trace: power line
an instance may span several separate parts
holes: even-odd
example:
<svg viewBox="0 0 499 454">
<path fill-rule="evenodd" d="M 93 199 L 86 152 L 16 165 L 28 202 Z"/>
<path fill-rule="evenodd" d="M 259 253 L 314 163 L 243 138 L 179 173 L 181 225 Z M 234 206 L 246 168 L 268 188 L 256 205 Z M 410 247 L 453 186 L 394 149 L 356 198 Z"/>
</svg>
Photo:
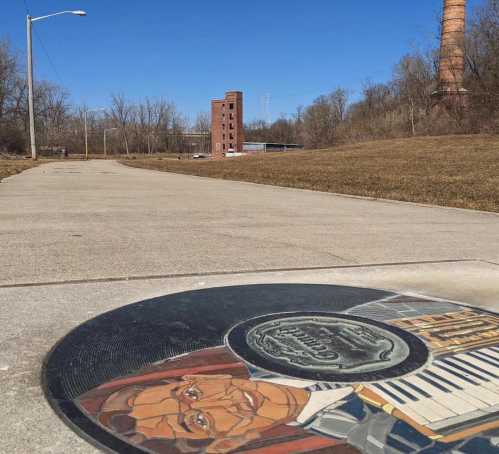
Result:
<svg viewBox="0 0 499 454">
<path fill-rule="evenodd" d="M 41 37 L 36 28 L 33 28 L 35 36 L 47 59 L 47 60 L 58 80 L 61 85 L 64 85 L 62 78 L 47 50 L 46 46 L 45 46 Z M 22 0 L 26 11 L 27 15 L 31 15 L 27 1 L 28 0 Z"/>
<path fill-rule="evenodd" d="M 34 28 L 35 36 L 43 51 L 50 65 L 61 85 L 64 85 L 62 78 L 49 54 L 41 38 L 36 29 L 37 28 Z"/>
</svg>

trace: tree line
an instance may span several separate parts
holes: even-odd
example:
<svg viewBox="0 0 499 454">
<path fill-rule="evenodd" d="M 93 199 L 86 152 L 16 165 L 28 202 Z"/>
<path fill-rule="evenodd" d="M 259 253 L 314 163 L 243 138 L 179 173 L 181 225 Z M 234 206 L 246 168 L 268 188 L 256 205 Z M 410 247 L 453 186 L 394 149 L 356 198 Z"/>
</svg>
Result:
<svg viewBox="0 0 499 454">
<path fill-rule="evenodd" d="M 468 90 L 466 106 L 457 104 L 444 110 L 434 109 L 437 98 L 433 95 L 438 87 L 438 65 L 439 49 L 433 49 L 427 52 L 413 52 L 403 56 L 395 67 L 391 80 L 385 83 L 365 83 L 360 100 L 349 102 L 350 94 L 340 87 L 329 94 L 320 96 L 309 106 L 299 108 L 291 118 L 283 117 L 270 124 L 260 121 L 249 123 L 246 128 L 246 137 L 248 141 L 303 143 L 309 148 L 324 148 L 340 143 L 411 136 L 462 133 L 499 133 L 499 0 L 487 0 L 483 6 L 476 10 L 469 21 L 465 44 L 465 86 Z"/>
<path fill-rule="evenodd" d="M 199 114 L 193 125 L 179 112 L 174 103 L 161 99 L 146 99 L 136 103 L 128 101 L 123 94 L 111 95 L 109 108 L 102 112 L 95 111 L 85 106 L 72 106 L 67 91 L 55 84 L 45 81 L 36 82 L 34 89 L 35 123 L 38 149 L 65 148 L 72 153 L 85 153 L 84 133 L 85 127 L 85 114 L 87 118 L 88 141 L 91 152 L 102 153 L 104 131 L 107 130 L 107 152 L 112 153 L 129 154 L 133 153 L 184 152 L 209 152 L 209 137 L 201 137 L 210 133 L 210 120 L 208 115 L 204 113 Z M 0 152 L 9 153 L 25 153 L 28 147 L 29 122 L 27 98 L 27 83 L 24 70 L 17 55 L 13 52 L 8 42 L 4 39 L 0 44 Z"/>
<path fill-rule="evenodd" d="M 300 143 L 309 148 L 324 148 L 340 143 L 386 138 L 455 133 L 499 133 L 499 0 L 486 0 L 485 5 L 476 10 L 469 22 L 465 45 L 466 55 L 465 87 L 469 90 L 466 109 L 458 107 L 435 113 L 435 99 L 432 95 L 438 87 L 438 49 L 423 52 L 413 52 L 403 56 L 394 69 L 392 79 L 385 83 L 366 83 L 359 100 L 351 103 L 351 94 L 341 87 L 317 98 L 308 106 L 300 106 L 292 116 L 283 116 L 270 124 L 263 121 L 255 121 L 245 125 L 246 141 L 259 142 Z M 88 112 L 89 147 L 92 152 L 100 152 L 103 147 L 103 134 L 108 131 L 108 153 L 210 152 L 210 119 L 208 113 L 200 113 L 192 124 L 177 108 L 174 103 L 163 99 L 146 99 L 132 103 L 122 94 L 113 94 L 106 112 Z M 87 106 L 71 106 L 69 94 L 62 88 L 45 80 L 35 84 L 35 113 L 38 144 L 40 148 L 63 146 L 73 153 L 84 153 L 84 119 Z M 28 135 L 27 86 L 24 67 L 7 41 L 0 42 L 0 152 L 25 153 L 28 148 Z"/>
</svg>

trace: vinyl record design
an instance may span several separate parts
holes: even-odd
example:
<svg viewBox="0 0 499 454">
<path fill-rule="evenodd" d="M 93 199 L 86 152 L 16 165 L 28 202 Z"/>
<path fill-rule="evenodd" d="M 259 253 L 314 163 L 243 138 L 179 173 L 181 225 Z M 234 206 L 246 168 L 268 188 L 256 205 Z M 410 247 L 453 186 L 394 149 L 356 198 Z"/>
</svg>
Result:
<svg viewBox="0 0 499 454">
<path fill-rule="evenodd" d="M 288 314 L 272 314 L 243 322 L 234 327 L 227 336 L 227 344 L 237 355 L 255 367 L 290 377 L 323 382 L 364 382 L 388 379 L 404 375 L 421 367 L 427 362 L 429 353 L 424 343 L 415 336 L 396 327 L 363 318 L 340 314 L 314 313 L 305 312 Z"/>
<path fill-rule="evenodd" d="M 132 304 L 101 315 L 75 328 L 50 351 L 43 367 L 43 385 L 48 400 L 60 417 L 76 432 L 105 452 L 130 453 L 328 453 L 349 454 L 368 453 L 499 452 L 499 317 L 494 313 L 449 302 L 400 295 L 378 290 L 329 285 L 294 285 L 261 285 L 215 288 L 174 294 Z"/>
</svg>

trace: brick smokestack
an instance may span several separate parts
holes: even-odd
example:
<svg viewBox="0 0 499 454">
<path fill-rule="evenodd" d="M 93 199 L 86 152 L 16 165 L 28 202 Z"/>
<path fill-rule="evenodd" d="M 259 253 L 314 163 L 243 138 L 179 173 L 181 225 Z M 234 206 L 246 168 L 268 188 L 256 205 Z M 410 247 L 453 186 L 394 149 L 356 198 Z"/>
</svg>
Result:
<svg viewBox="0 0 499 454">
<path fill-rule="evenodd" d="M 463 85 L 465 61 L 465 51 L 464 47 L 465 35 L 466 13 L 466 0 L 444 0 L 444 10 L 442 22 L 439 70 L 439 86 L 437 94 L 442 97 L 453 96 L 466 92 Z"/>
</svg>

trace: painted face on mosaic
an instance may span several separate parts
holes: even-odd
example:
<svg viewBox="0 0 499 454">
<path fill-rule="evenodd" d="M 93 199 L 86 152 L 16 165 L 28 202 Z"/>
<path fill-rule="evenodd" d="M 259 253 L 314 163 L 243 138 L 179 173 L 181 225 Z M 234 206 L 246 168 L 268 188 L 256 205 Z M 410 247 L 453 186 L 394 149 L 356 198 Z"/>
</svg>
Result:
<svg viewBox="0 0 499 454">
<path fill-rule="evenodd" d="M 128 388 L 112 394 L 101 407 L 104 413 L 127 410 L 129 418 L 133 418 L 138 441 L 142 438 L 188 439 L 193 440 L 212 439 L 221 451 L 221 441 L 229 448 L 259 437 L 259 433 L 276 425 L 288 423 L 294 421 L 309 399 L 309 391 L 268 383 L 235 378 L 225 375 L 214 375 L 208 376 L 195 375 L 183 377 L 183 381 L 166 385 L 156 386 L 142 390 Z"/>
</svg>

